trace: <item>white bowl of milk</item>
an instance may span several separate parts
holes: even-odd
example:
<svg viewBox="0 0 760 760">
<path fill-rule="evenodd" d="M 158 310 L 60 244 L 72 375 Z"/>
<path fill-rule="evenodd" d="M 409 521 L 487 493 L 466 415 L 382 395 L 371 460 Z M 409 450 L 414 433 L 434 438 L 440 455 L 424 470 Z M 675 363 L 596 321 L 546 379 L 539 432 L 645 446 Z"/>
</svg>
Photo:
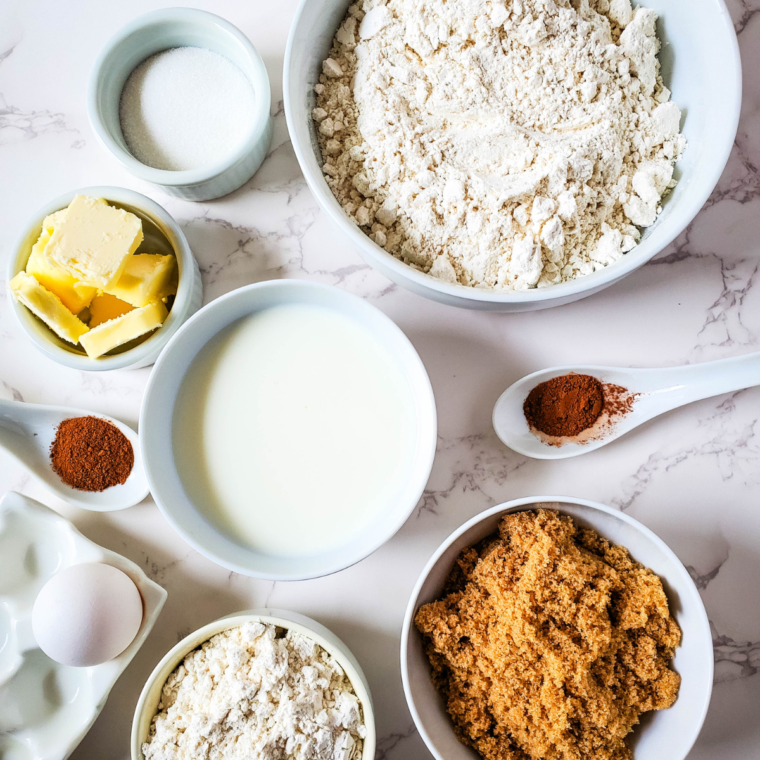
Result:
<svg viewBox="0 0 760 760">
<path fill-rule="evenodd" d="M 157 361 L 146 390 L 140 417 L 140 440 L 152 495 L 171 524 L 194 548 L 213 561 L 237 573 L 273 580 L 300 580 L 334 573 L 363 559 L 392 537 L 413 511 L 427 483 L 435 453 L 437 428 L 435 403 L 427 371 L 409 340 L 389 318 L 361 299 L 335 288 L 302 281 L 274 281 L 243 287 L 205 306 L 177 332 Z"/>
</svg>

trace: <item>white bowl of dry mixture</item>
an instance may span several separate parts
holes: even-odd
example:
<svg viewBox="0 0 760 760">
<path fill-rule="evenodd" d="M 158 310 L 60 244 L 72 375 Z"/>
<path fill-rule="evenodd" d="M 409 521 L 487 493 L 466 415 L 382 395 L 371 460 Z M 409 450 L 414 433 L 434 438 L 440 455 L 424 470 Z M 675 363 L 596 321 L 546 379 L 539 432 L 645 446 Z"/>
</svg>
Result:
<svg viewBox="0 0 760 760">
<path fill-rule="evenodd" d="M 284 105 L 293 146 L 307 181 L 324 212 L 347 234 L 365 261 L 395 282 L 425 297 L 460 307 L 508 311 L 540 309 L 568 303 L 604 289 L 649 261 L 686 228 L 714 189 L 728 158 L 737 129 L 741 100 L 741 67 L 735 31 L 723 0 L 695 0 L 690 3 L 647 0 L 634 9 L 629 0 L 505 0 L 475 0 L 468 4 L 423 0 L 302 0 L 290 33 L 284 65 Z"/>
<path fill-rule="evenodd" d="M 373 760 L 376 746 L 374 715 L 368 682 L 352 652 L 335 634 L 314 620 L 294 612 L 264 609 L 239 612 L 208 624 L 183 639 L 167 653 L 151 674 L 138 700 L 132 725 L 131 760 L 193 760 L 199 756 L 221 758 L 255 757 L 265 759 L 287 757 L 296 760 Z"/>
<path fill-rule="evenodd" d="M 565 497 L 531 497 L 502 504 L 477 515 L 449 536 L 428 562 L 411 595 L 402 630 L 401 665 L 404 689 L 413 720 L 436 760 L 467 760 L 513 756 L 541 759 L 550 755 L 645 760 L 684 760 L 699 735 L 710 702 L 713 674 L 712 638 L 709 621 L 697 588 L 685 567 L 660 538 L 630 516 L 595 502 Z"/>
</svg>

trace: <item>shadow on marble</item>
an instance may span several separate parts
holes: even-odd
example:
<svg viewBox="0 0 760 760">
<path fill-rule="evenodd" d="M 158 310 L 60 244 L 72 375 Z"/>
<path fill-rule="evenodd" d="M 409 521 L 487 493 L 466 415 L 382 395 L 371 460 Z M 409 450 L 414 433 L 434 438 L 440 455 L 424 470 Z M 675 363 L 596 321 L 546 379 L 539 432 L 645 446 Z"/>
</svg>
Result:
<svg viewBox="0 0 760 760">
<path fill-rule="evenodd" d="M 509 325 L 505 320 L 499 324 L 504 326 L 502 330 L 474 335 L 463 328 L 459 333 L 455 325 L 450 324 L 444 329 L 434 330 L 418 327 L 406 330 L 407 335 L 417 350 L 429 374 L 438 405 L 439 427 L 446 427 L 453 417 L 457 422 L 464 419 L 468 429 L 479 430 L 490 429 L 493 405 L 504 390 L 517 379 L 534 370 L 518 348 L 510 349 Z M 456 405 L 449 403 L 444 407 L 443 401 L 456 399 Z"/>
<path fill-rule="evenodd" d="M 375 628 L 370 628 L 337 617 L 319 616 L 319 621 L 336 633 L 349 647 L 357 658 L 370 684 L 377 724 L 378 745 L 374 760 L 426 760 L 431 757 L 417 732 L 407 707 L 401 679 L 399 658 L 400 638 L 398 634 Z"/>
<path fill-rule="evenodd" d="M 756 675 L 733 684 L 717 684 L 714 690 L 712 700 L 702 732 L 687 760 L 718 760 L 729 757 L 750 760 L 757 758 L 760 745 L 760 717 L 757 712 L 760 701 L 760 678 Z"/>
</svg>

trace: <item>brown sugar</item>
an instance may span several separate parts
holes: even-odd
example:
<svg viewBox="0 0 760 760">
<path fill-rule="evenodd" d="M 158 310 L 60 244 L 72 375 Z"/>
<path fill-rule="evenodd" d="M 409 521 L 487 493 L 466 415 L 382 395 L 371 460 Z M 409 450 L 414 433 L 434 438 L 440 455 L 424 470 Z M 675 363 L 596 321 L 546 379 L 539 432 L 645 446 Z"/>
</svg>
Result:
<svg viewBox="0 0 760 760">
<path fill-rule="evenodd" d="M 578 527 L 571 518 L 547 508 L 504 516 L 498 533 L 461 552 L 447 581 L 442 599 L 419 608 L 414 622 L 423 635 L 435 685 L 445 700 L 458 738 L 488 760 L 629 760 L 632 755 L 624 740 L 644 712 L 669 708 L 677 697 L 681 677 L 668 666 L 682 635 L 670 612 L 661 581 L 653 572 L 634 561 L 624 547 L 611 544 L 592 530 Z"/>
<path fill-rule="evenodd" d="M 113 486 L 125 483 L 134 465 L 134 451 L 128 438 L 112 422 L 93 416 L 65 419 L 59 424 L 50 452 L 53 469 L 64 482 L 75 489 L 93 492 L 99 492 Z"/>
<path fill-rule="evenodd" d="M 524 412 L 529 425 L 550 436 L 564 437 L 577 435 L 594 424 L 604 409 L 605 397 L 603 385 L 598 379 L 592 376 L 574 373 L 553 378 L 534 387 L 528 395 L 524 403 Z"/>
</svg>

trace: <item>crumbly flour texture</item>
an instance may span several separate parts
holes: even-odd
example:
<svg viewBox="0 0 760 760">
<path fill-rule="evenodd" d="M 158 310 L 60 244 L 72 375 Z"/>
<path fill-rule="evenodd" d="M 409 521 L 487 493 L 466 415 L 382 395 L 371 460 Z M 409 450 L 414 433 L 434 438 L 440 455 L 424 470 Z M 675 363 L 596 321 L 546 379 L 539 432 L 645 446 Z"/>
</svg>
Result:
<svg viewBox="0 0 760 760">
<path fill-rule="evenodd" d="M 642 229 L 653 224 L 661 210 L 661 197 L 674 186 L 673 167 L 686 145 L 679 131 L 681 113 L 661 79 L 654 11 L 621 0 L 362 0 L 349 8 L 320 75 L 314 112 L 327 181 L 344 210 L 375 242 L 406 263 L 441 280 L 481 288 L 518 290 L 555 284 L 590 273 L 619 259 L 639 241 Z"/>
<path fill-rule="evenodd" d="M 347 677 L 338 663 L 311 639 L 291 631 L 282 637 L 275 626 L 252 623 L 218 634 L 189 655 L 167 680 L 143 753 L 147 760 L 332 760 L 361 760 L 363 739 L 366 734 L 360 704 Z"/>
</svg>

